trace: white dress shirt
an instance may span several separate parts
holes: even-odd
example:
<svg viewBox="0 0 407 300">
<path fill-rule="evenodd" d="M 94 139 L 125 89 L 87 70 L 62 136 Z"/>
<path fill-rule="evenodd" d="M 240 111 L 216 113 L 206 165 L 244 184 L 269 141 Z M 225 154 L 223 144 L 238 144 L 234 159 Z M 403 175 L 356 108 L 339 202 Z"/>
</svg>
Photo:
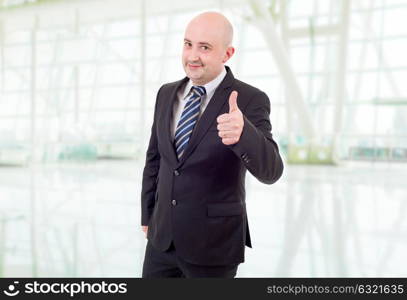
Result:
<svg viewBox="0 0 407 300">
<path fill-rule="evenodd" d="M 173 111 L 173 117 L 171 125 L 172 141 L 175 134 L 176 128 L 180 118 L 185 105 L 186 104 L 191 93 L 191 89 L 193 85 L 192 81 L 190 79 L 184 86 L 180 88 L 177 94 L 177 101 L 174 102 Z M 224 67 L 221 73 L 214 79 L 203 86 L 205 87 L 206 93 L 202 98 L 201 101 L 199 117 L 200 118 L 214 94 L 216 89 L 225 77 L 227 73 L 226 69 Z"/>
</svg>

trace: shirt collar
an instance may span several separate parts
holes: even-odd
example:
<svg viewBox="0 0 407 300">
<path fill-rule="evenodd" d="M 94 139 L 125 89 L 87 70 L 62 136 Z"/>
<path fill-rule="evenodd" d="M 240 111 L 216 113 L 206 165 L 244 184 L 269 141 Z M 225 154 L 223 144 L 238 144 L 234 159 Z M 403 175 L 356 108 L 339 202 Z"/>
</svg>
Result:
<svg viewBox="0 0 407 300">
<path fill-rule="evenodd" d="M 223 67 L 221 72 L 216 78 L 209 82 L 204 85 L 206 91 L 206 95 L 212 96 L 215 90 L 222 81 L 223 80 L 227 73 L 226 69 L 224 68 Z M 193 85 L 192 81 L 189 79 L 185 87 L 182 99 L 185 100 L 186 100 L 188 95 L 190 92 Z"/>
</svg>

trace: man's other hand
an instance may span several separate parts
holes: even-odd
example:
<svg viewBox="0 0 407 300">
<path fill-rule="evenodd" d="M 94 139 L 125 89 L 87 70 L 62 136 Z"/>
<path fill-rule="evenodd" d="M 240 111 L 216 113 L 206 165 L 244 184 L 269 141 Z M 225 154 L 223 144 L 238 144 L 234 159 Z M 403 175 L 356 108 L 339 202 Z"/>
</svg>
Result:
<svg viewBox="0 0 407 300">
<path fill-rule="evenodd" d="M 149 226 L 142 226 L 142 230 L 145 234 L 145 237 L 147 237 L 148 227 Z"/>
</svg>

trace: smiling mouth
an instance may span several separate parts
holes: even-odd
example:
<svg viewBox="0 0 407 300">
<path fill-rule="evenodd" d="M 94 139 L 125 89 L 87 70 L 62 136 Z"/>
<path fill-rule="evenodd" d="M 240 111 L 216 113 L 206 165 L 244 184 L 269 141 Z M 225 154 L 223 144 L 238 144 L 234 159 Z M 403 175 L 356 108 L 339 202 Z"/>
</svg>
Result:
<svg viewBox="0 0 407 300">
<path fill-rule="evenodd" d="M 188 64 L 188 67 L 193 68 L 198 68 L 203 66 L 201 65 L 196 65 Z"/>
</svg>

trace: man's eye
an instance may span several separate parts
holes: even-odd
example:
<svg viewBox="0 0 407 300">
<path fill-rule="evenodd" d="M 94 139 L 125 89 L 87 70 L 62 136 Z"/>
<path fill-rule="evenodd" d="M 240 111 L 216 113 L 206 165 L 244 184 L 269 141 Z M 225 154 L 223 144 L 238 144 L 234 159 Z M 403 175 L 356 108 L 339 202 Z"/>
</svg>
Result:
<svg viewBox="0 0 407 300">
<path fill-rule="evenodd" d="M 192 46 L 192 44 L 188 42 L 184 42 L 184 45 L 190 47 Z"/>
<path fill-rule="evenodd" d="M 201 48 L 204 50 L 208 50 L 210 48 L 207 46 L 202 46 Z"/>
</svg>

